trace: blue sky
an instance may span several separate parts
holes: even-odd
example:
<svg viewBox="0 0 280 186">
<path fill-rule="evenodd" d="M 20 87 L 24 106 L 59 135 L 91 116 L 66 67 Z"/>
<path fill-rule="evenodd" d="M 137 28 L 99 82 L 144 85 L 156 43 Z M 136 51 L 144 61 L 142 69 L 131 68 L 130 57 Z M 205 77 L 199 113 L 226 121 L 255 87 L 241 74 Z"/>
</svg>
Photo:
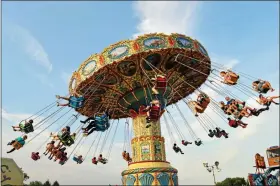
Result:
<svg viewBox="0 0 280 186">
<path fill-rule="evenodd" d="M 223 64 L 234 63 L 236 70 L 271 81 L 275 88 L 279 89 L 279 7 L 277 2 L 143 2 L 132 2 L 126 1 L 114 2 L 11 2 L 2 2 L 2 79 L 2 107 L 11 117 L 33 113 L 52 102 L 57 94 L 67 94 L 68 86 L 67 82 L 69 75 L 78 68 L 81 63 L 92 54 L 101 52 L 107 46 L 124 39 L 129 39 L 138 34 L 153 32 L 178 32 L 192 36 L 203 44 L 214 61 Z M 269 139 L 261 135 L 260 128 L 253 126 L 244 132 L 244 136 L 239 138 L 241 130 L 231 130 L 236 138 L 232 139 L 236 143 L 245 139 L 247 143 L 243 143 L 233 148 L 232 155 L 239 151 L 254 154 L 256 150 L 263 154 L 267 145 L 277 143 L 277 137 L 272 135 Z M 207 158 L 201 154 L 212 150 L 228 148 L 226 143 L 218 141 L 210 142 L 201 149 L 189 151 L 194 159 L 183 160 L 193 162 Z M 180 183 L 191 184 L 208 184 L 212 181 L 205 172 L 202 180 L 198 175 L 190 177 L 181 174 Z M 279 121 L 278 116 L 279 108 L 275 107 L 274 111 L 263 117 L 271 119 L 269 121 L 262 118 L 257 122 L 271 122 L 270 127 L 275 128 Z M 250 152 L 250 147 L 257 138 L 261 139 L 263 143 L 261 147 L 255 147 Z M 230 172 L 221 173 L 220 180 L 229 175 L 238 175 L 238 169 Z M 232 159 L 223 161 L 229 161 L 228 166 L 234 158 L 242 163 L 241 156 L 235 155 Z M 41 176 L 33 173 L 31 169 L 25 168 L 37 179 L 45 179 Z M 123 129 L 120 129 L 117 141 L 121 143 Z M 119 175 L 112 172 L 112 176 L 118 181 Z M 60 178 L 62 183 L 67 184 L 69 180 Z M 218 155 L 213 153 L 208 156 L 215 159 Z M 97 181 L 92 178 L 86 180 L 85 185 L 91 181 Z M 3 128 L 6 134 L 10 134 L 10 129 Z M 126 167 L 116 163 L 115 168 Z M 19 155 L 15 154 L 14 159 L 20 159 Z M 32 163 L 19 162 L 26 166 Z M 178 167 L 180 163 L 176 161 L 174 166 Z M 101 179 L 99 184 L 107 184 Z M 117 159 L 121 150 L 116 152 Z M 252 164 L 247 159 L 248 167 Z M 51 166 L 46 162 L 44 166 Z M 11 133 L 15 138 L 17 134 Z M 179 169 L 183 173 L 184 168 Z"/>
</svg>

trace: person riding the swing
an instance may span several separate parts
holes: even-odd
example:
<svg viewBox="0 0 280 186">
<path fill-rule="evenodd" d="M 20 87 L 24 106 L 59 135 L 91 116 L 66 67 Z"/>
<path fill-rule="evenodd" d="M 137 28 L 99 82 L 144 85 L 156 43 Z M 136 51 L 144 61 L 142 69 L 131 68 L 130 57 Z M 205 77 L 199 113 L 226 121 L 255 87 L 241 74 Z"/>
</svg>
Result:
<svg viewBox="0 0 280 186">
<path fill-rule="evenodd" d="M 226 105 L 236 104 L 240 104 L 245 106 L 246 102 L 243 102 L 239 100 L 235 99 L 233 99 L 227 96 L 226 98 L 225 96 L 225 100 L 227 101 Z"/>
<path fill-rule="evenodd" d="M 58 161 L 56 160 L 61 160 L 63 157 L 65 153 L 66 147 L 61 147 L 63 148 L 58 149 L 56 153 L 54 155 L 55 157 L 54 162 Z"/>
<path fill-rule="evenodd" d="M 126 153 L 125 149 L 122 153 L 122 156 L 124 160 L 125 158 Z"/>
<path fill-rule="evenodd" d="M 228 119 L 228 123 L 230 127 L 235 128 L 237 128 L 239 126 L 243 128 L 246 128 L 248 124 L 245 123 L 240 120 L 233 119 L 229 118 L 226 119 Z"/>
<path fill-rule="evenodd" d="M 195 145 L 200 146 L 202 143 L 201 139 L 198 139 L 195 141 Z"/>
<path fill-rule="evenodd" d="M 124 159 L 128 162 L 131 162 L 132 160 L 132 158 L 131 158 L 129 153 L 127 152 L 126 151 Z"/>
<path fill-rule="evenodd" d="M 67 126 L 63 128 L 62 127 L 61 131 L 56 134 L 50 133 L 50 137 L 53 137 L 54 140 L 58 140 L 66 138 L 70 135 L 71 131 L 71 130 L 70 126 Z"/>
<path fill-rule="evenodd" d="M 197 104 L 198 102 L 201 106 L 206 107 L 207 107 L 210 102 L 210 99 L 207 94 L 203 93 L 200 93 L 197 98 Z"/>
<path fill-rule="evenodd" d="M 178 147 L 176 143 L 174 143 L 173 148 L 173 149 L 176 153 L 181 152 L 179 153 L 184 154 L 180 147 Z"/>
<path fill-rule="evenodd" d="M 222 101 L 220 103 L 220 107 L 223 111 L 224 113 L 228 115 L 232 115 L 234 112 L 234 110 L 230 109 L 231 108 Z"/>
<path fill-rule="evenodd" d="M 226 71 L 228 72 L 222 71 L 221 70 L 220 75 L 223 79 L 223 81 L 220 81 L 223 83 L 229 85 L 236 85 L 239 78 L 239 74 L 238 76 L 235 72 L 233 72 L 230 70 Z"/>
<path fill-rule="evenodd" d="M 96 157 L 93 157 L 92 162 L 93 164 L 97 165 L 98 162 Z"/>
<path fill-rule="evenodd" d="M 146 128 L 149 128 L 151 126 L 150 122 L 153 121 L 157 121 L 159 119 L 161 108 L 161 104 L 159 100 L 155 99 L 151 101 L 149 106 L 148 106 L 143 110 L 146 111 L 147 116 L 146 119 Z"/>
<path fill-rule="evenodd" d="M 82 155 L 76 156 L 78 155 L 74 155 L 73 160 L 78 164 L 84 163 L 82 162 L 84 161 Z"/>
<path fill-rule="evenodd" d="M 15 131 L 19 131 L 27 133 L 35 131 L 34 130 L 33 125 L 33 121 L 31 118 L 29 121 L 25 121 L 25 122 L 24 124 L 20 123 L 19 126 L 12 126 L 13 130 Z"/>
<path fill-rule="evenodd" d="M 64 152 L 62 156 L 59 161 L 59 162 L 60 165 L 64 165 L 67 160 L 68 160 L 67 153 L 68 152 Z"/>
<path fill-rule="evenodd" d="M 240 116 L 237 118 L 247 117 L 247 118 L 253 115 L 255 116 L 259 116 L 262 112 L 267 110 L 269 109 L 268 107 L 259 109 L 257 110 L 255 107 L 254 109 L 247 106 L 246 106 L 239 104 L 234 105 L 234 104 L 230 106 L 230 107 L 237 112 L 233 113 Z"/>
<path fill-rule="evenodd" d="M 190 101 L 189 104 L 190 104 L 193 111 L 196 117 L 198 117 L 198 113 L 203 114 L 201 113 L 205 113 L 204 112 L 206 108 L 207 107 L 203 107 L 206 105 L 202 105 L 196 101 Z"/>
<path fill-rule="evenodd" d="M 241 102 L 237 100 L 231 99 L 232 100 L 228 101 L 228 108 L 227 112 L 228 112 L 234 115 L 241 115 L 242 117 L 246 116 L 244 117 L 248 117 L 251 115 L 249 114 L 255 111 L 255 110 L 249 107 L 245 107 L 245 102 L 241 104 Z M 229 100 L 228 96 L 226 99 L 228 98 Z"/>
<path fill-rule="evenodd" d="M 258 80 L 253 82 L 252 85 L 253 89 L 258 92 L 262 94 L 266 94 L 269 91 L 273 92 L 274 90 L 271 85 L 268 81 L 265 81 L 260 79 Z"/>
<path fill-rule="evenodd" d="M 151 80 L 153 83 L 152 91 L 154 95 L 155 94 L 158 95 L 159 94 L 158 89 L 166 89 L 167 85 L 167 83 L 166 76 L 162 75 L 158 75 L 160 74 L 156 75 L 153 79 L 152 77 Z"/>
<path fill-rule="evenodd" d="M 226 138 L 228 138 L 228 133 L 226 133 L 226 131 L 217 127 L 216 127 L 214 131 L 213 131 L 215 136 L 218 138 L 221 138 L 219 137 L 224 136 Z"/>
<path fill-rule="evenodd" d="M 189 101 L 188 104 L 194 113 L 196 117 L 198 117 L 198 113 L 204 113 L 205 110 L 210 102 L 210 99 L 208 95 L 202 92 L 198 95 L 198 96 L 196 101 Z"/>
<path fill-rule="evenodd" d="M 279 105 L 279 101 L 278 103 L 273 100 L 275 99 L 279 99 L 280 97 L 280 96 L 278 96 L 265 97 L 261 94 L 259 95 L 259 99 L 256 101 L 261 105 L 267 106 L 268 109 L 272 102 L 273 103 L 276 105 Z"/>
<path fill-rule="evenodd" d="M 85 120 L 84 121 L 80 120 L 80 122 L 84 124 L 90 121 L 90 124 L 93 120 L 94 122 L 97 116 L 95 113 L 93 116 L 89 117 Z M 110 116 L 107 109 L 101 117 L 102 119 L 106 119 L 108 117 L 110 120 Z M 86 128 L 82 128 L 83 130 Z"/>
<path fill-rule="evenodd" d="M 107 130 L 110 126 L 109 117 L 110 119 L 110 117 L 107 111 L 102 115 L 101 116 L 95 115 L 94 120 L 92 120 L 86 128 L 82 128 L 83 132 L 85 135 L 89 135 L 95 131 L 98 131 L 103 132 Z M 89 118 L 90 121 L 89 117 L 86 121 L 85 119 L 86 122 Z"/>
<path fill-rule="evenodd" d="M 6 145 L 11 145 L 14 147 L 9 151 L 6 153 L 10 153 L 16 150 L 18 150 L 24 146 L 25 144 L 26 139 L 27 141 L 27 135 L 22 136 L 24 137 L 19 137 L 14 140 L 13 140 Z"/>
<path fill-rule="evenodd" d="M 76 133 L 72 133 L 70 136 L 70 127 L 65 130 L 65 127 L 64 130 L 63 128 L 61 132 L 57 134 L 52 134 L 51 132 L 50 137 L 53 137 L 53 140 L 60 140 L 59 145 L 64 144 L 62 145 L 72 146 L 70 145 L 74 144 L 76 136 Z"/>
<path fill-rule="evenodd" d="M 46 155 L 50 152 L 55 148 L 55 141 L 51 141 L 50 143 L 47 143 L 45 152 L 42 154 Z"/>
<path fill-rule="evenodd" d="M 74 144 L 76 137 L 77 134 L 76 133 L 72 133 L 72 134 L 60 139 L 59 145 L 60 144 L 62 144 L 68 146 L 72 146 L 70 145 Z"/>
<path fill-rule="evenodd" d="M 239 100 L 233 99 L 228 98 L 230 97 L 226 97 L 227 105 L 229 105 L 229 109 L 235 114 L 240 115 L 242 117 L 249 117 L 253 115 L 255 116 L 259 116 L 260 113 L 266 110 L 268 109 L 266 108 L 262 108 L 257 110 L 257 109 L 246 106 L 245 107 L 246 102 L 243 102 Z M 236 110 L 239 114 L 235 113 Z"/>
<path fill-rule="evenodd" d="M 98 158 L 98 162 L 103 163 L 101 164 L 105 164 L 109 161 L 107 159 L 102 157 L 102 154 L 100 154 Z"/>
<path fill-rule="evenodd" d="M 101 116 L 96 116 L 94 121 L 90 122 L 92 123 L 90 124 L 84 129 L 84 133 L 85 135 L 89 135 L 95 131 L 102 132 L 104 132 L 109 129 L 110 125 L 109 118 L 110 118 L 107 112 L 106 112 Z"/>
<path fill-rule="evenodd" d="M 187 146 L 188 144 L 192 144 L 193 143 L 188 141 L 182 140 L 182 145 Z"/>
<path fill-rule="evenodd" d="M 214 130 L 210 129 L 209 128 L 209 132 L 208 136 L 212 138 L 213 136 L 214 138 L 215 132 L 215 128 Z"/>
<path fill-rule="evenodd" d="M 83 96 L 79 94 L 75 91 L 72 96 L 66 97 L 61 96 L 57 95 L 56 96 L 57 99 L 62 99 L 68 101 L 68 103 L 59 103 L 57 100 L 57 106 L 67 106 L 77 109 L 77 108 L 81 108 L 83 105 L 85 100 L 84 96 Z"/>
<path fill-rule="evenodd" d="M 39 152 L 32 152 L 31 157 L 34 161 L 38 161 L 36 160 L 40 159 L 40 157 Z"/>
</svg>

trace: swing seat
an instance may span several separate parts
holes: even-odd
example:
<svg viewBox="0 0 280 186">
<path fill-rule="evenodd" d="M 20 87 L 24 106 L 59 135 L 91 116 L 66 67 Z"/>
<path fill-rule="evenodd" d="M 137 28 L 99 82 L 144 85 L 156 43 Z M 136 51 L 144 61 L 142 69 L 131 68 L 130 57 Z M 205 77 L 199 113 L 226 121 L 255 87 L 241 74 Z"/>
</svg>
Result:
<svg viewBox="0 0 280 186">
<path fill-rule="evenodd" d="M 109 161 L 107 159 L 103 158 L 99 158 L 98 161 L 103 164 L 105 164 Z"/>
<path fill-rule="evenodd" d="M 16 148 L 14 149 L 18 150 L 23 147 L 23 145 L 17 141 L 16 141 L 12 144 L 13 148 Z"/>
<path fill-rule="evenodd" d="M 79 164 L 80 164 L 84 161 L 83 160 L 79 159 L 78 158 L 74 156 L 73 159 L 73 160 Z"/>
<path fill-rule="evenodd" d="M 19 125 L 20 129 L 20 131 L 26 133 L 27 134 L 31 132 L 34 132 L 34 129 L 32 124 L 29 124 L 25 125 L 24 123 L 20 123 Z"/>
<path fill-rule="evenodd" d="M 34 152 L 32 152 L 31 157 L 34 161 L 38 161 L 36 160 L 40 159 L 40 156 L 38 155 Z"/>
<path fill-rule="evenodd" d="M 207 106 L 205 107 L 197 102 L 196 102 L 199 107 L 198 108 L 195 104 L 195 102 L 194 100 L 192 104 L 194 105 L 193 109 L 195 110 L 193 111 L 197 111 L 196 112 L 201 114 L 204 113 L 205 109 L 206 111 Z M 200 107 L 202 108 L 199 108 Z"/>
<path fill-rule="evenodd" d="M 202 143 L 202 141 L 200 140 L 196 141 L 195 140 L 195 144 L 198 146 L 200 146 Z"/>
<path fill-rule="evenodd" d="M 109 127 L 110 126 L 108 117 L 104 118 L 97 116 L 95 118 L 95 125 L 96 131 L 100 131 L 102 132 L 106 131 Z"/>
<path fill-rule="evenodd" d="M 60 159 L 59 163 L 60 165 L 64 165 L 68 158 L 67 157 L 65 158 Z"/>
<path fill-rule="evenodd" d="M 220 132 L 215 132 L 214 135 L 218 138 L 220 138 L 222 135 L 222 133 Z"/>
<path fill-rule="evenodd" d="M 264 94 L 268 93 L 269 89 L 268 88 L 264 88 L 260 87 L 262 88 L 258 88 L 258 92 L 262 94 Z"/>
<path fill-rule="evenodd" d="M 58 137 L 61 141 L 66 140 L 67 140 L 67 139 L 70 135 L 70 133 L 68 132 L 60 132 L 62 131 L 58 132 L 57 137 L 58 135 Z"/>
<path fill-rule="evenodd" d="M 159 89 L 165 89 L 167 86 L 167 81 L 166 77 L 157 77 L 156 82 L 156 88 Z"/>
<path fill-rule="evenodd" d="M 200 97 L 201 97 L 199 101 L 197 98 L 197 102 L 201 107 L 206 108 L 210 102 L 209 96 L 208 95 L 204 93 L 200 93 L 199 96 Z"/>
<path fill-rule="evenodd" d="M 125 154 L 124 159 L 129 162 L 132 161 L 132 160 L 129 154 Z"/>
<path fill-rule="evenodd" d="M 70 145 L 74 144 L 74 139 L 69 135 L 64 138 L 59 138 L 60 140 L 63 144 L 63 145 L 68 146 L 72 146 Z"/>
<path fill-rule="evenodd" d="M 204 111 L 206 109 L 210 102 L 206 100 L 204 100 L 201 104 L 200 103 L 201 107 L 205 108 Z"/>
<path fill-rule="evenodd" d="M 97 160 L 93 158 L 92 161 L 93 164 L 97 165 L 98 161 Z"/>
<path fill-rule="evenodd" d="M 124 160 L 125 159 L 126 153 L 127 152 L 122 152 L 122 156 Z"/>
<path fill-rule="evenodd" d="M 239 78 L 239 77 L 240 76 L 235 73 L 233 74 L 237 75 L 237 77 L 233 76 L 229 74 L 231 72 L 226 72 L 229 73 L 225 76 L 229 76 L 231 81 L 234 83 L 229 82 L 228 83 L 226 78 L 225 80 L 225 84 L 230 85 L 236 85 Z"/>
<path fill-rule="evenodd" d="M 151 106 L 150 115 L 150 120 L 153 121 L 158 121 L 158 120 L 160 116 L 160 114 L 161 108 L 157 106 Z"/>
<path fill-rule="evenodd" d="M 70 96 L 69 101 L 69 106 L 75 109 L 77 109 L 83 107 L 84 102 L 85 98 L 84 97 L 80 97 Z"/>
</svg>

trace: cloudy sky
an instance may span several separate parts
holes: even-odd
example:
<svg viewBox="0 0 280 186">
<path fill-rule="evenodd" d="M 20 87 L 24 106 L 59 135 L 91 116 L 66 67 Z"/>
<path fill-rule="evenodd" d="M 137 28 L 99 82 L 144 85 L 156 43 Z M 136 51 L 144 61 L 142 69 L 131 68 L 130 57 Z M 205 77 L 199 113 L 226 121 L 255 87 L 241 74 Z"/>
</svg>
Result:
<svg viewBox="0 0 280 186">
<path fill-rule="evenodd" d="M 22 149 L 11 154 L 6 154 L 8 141 L 20 135 L 12 131 L 11 126 L 34 113 L 55 100 L 55 94 L 67 94 L 69 77 L 78 67 L 80 63 L 93 53 L 101 52 L 103 48 L 120 40 L 133 38 L 138 35 L 145 33 L 158 32 L 171 33 L 176 32 L 188 35 L 198 40 L 205 46 L 213 61 L 221 64 L 230 66 L 239 71 L 270 81 L 277 90 L 271 96 L 279 93 L 279 11 L 277 2 L 159 2 L 35 2 L 6 2 L 2 4 L 3 49 L 2 62 L 2 156 L 14 158 L 17 163 L 30 175 L 30 180 L 53 181 L 57 180 L 62 184 L 121 184 L 120 172 L 128 167 L 121 157 L 124 134 L 124 121 L 120 122 L 110 159 L 109 164 L 96 166 L 91 164 L 90 160 L 94 153 L 99 153 L 100 149 L 95 150 L 95 145 L 91 150 L 87 159 L 82 165 L 76 165 L 70 160 L 65 166 L 61 166 L 44 158 L 37 162 L 31 160 L 30 155 L 32 151 L 41 150 L 49 132 L 57 129 L 72 113 L 45 131 Z M 202 163 L 206 161 L 210 163 L 219 160 L 223 172 L 217 173 L 217 181 L 223 180 L 227 177 L 247 177 L 248 172 L 254 172 L 254 153 L 260 153 L 264 156 L 266 148 L 278 144 L 279 136 L 279 107 L 275 106 L 258 117 L 248 119 L 249 126 L 245 129 L 236 129 L 230 128 L 216 115 L 210 111 L 211 116 L 219 126 L 226 129 L 230 134 L 230 138 L 210 140 L 184 104 L 180 103 L 180 107 L 185 113 L 197 135 L 204 141 L 204 145 L 184 147 L 185 156 L 174 153 L 171 149 L 168 132 L 163 124 L 163 134 L 166 138 L 167 158 L 179 172 L 179 184 L 213 184 L 212 176 L 203 168 Z M 87 152 L 92 141 L 97 136 L 90 136 L 79 150 L 83 155 Z M 189 139 L 188 133 L 175 109 L 170 108 L 185 135 Z M 251 98 L 239 92 L 239 96 L 246 100 L 252 105 L 259 107 Z M 111 140 L 110 137 L 104 149 L 104 155 L 108 151 Z M 248 85 L 252 83 L 248 79 L 241 77 Z M 222 99 L 217 94 L 211 93 L 217 100 Z M 78 122 L 72 126 L 78 127 Z"/>
</svg>

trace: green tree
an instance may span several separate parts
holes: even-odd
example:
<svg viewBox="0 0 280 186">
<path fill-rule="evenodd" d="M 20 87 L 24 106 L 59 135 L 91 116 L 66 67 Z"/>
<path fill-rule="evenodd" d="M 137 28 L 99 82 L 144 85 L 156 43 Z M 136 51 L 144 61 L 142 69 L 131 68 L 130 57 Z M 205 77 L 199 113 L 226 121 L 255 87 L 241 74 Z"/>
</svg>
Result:
<svg viewBox="0 0 280 186">
<path fill-rule="evenodd" d="M 60 186 L 58 182 L 56 181 L 55 181 L 52 186 Z"/>
<path fill-rule="evenodd" d="M 43 186 L 43 183 L 39 181 L 32 181 L 27 185 L 32 186 Z"/>
<path fill-rule="evenodd" d="M 236 178 L 226 178 L 224 181 L 220 182 L 217 183 L 216 186 L 247 186 L 248 182 L 246 182 L 244 178 L 238 177 L 234 177 Z"/>
<path fill-rule="evenodd" d="M 24 181 L 28 180 L 29 178 L 30 177 L 26 174 L 28 173 L 24 173 Z"/>
<path fill-rule="evenodd" d="M 44 186 L 52 186 L 52 185 L 48 179 L 43 185 Z"/>
</svg>

